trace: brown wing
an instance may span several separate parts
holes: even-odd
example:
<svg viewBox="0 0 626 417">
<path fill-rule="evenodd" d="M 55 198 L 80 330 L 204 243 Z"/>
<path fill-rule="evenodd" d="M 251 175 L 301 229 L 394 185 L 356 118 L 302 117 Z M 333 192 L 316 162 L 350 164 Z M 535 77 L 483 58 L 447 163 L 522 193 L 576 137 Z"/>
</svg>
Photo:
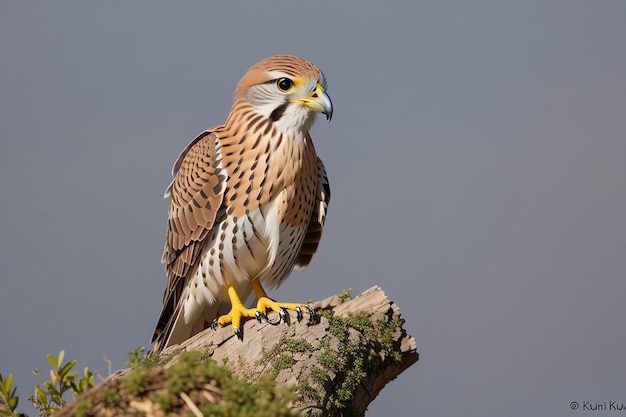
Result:
<svg viewBox="0 0 626 417">
<path fill-rule="evenodd" d="M 174 179 L 165 194 L 170 196 L 166 240 L 162 261 L 166 264 L 167 284 L 164 295 L 163 307 L 152 340 L 162 339 L 161 334 L 165 332 L 164 337 L 167 337 L 184 288 L 186 276 L 195 265 L 203 248 L 206 243 L 205 239 L 214 225 L 217 214 L 222 205 L 223 195 L 226 184 L 226 174 L 221 168 L 221 157 L 216 136 L 211 131 L 206 131 L 193 140 L 183 151 L 175 163 L 173 170 Z"/>
<path fill-rule="evenodd" d="M 309 264 L 319 245 L 325 221 L 327 209 L 331 198 L 329 183 L 326 171 L 321 159 L 317 158 L 319 178 L 319 186 L 314 207 L 304 240 L 302 248 L 296 262 L 296 268 L 304 268 Z"/>
</svg>

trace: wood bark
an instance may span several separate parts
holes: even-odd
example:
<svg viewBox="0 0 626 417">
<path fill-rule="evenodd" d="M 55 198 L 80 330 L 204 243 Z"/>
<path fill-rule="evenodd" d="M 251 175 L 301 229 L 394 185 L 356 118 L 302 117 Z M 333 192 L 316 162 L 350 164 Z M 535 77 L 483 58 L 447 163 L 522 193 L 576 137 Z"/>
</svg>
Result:
<svg viewBox="0 0 626 417">
<path fill-rule="evenodd" d="M 290 323 L 274 324 L 249 320 L 243 323 L 243 342 L 235 336 L 230 326 L 214 330 L 208 329 L 178 345 L 169 348 L 160 355 L 171 358 L 185 351 L 201 351 L 219 363 L 224 363 L 234 375 L 251 383 L 257 382 L 263 375 L 272 374 L 276 385 L 297 387 L 298 400 L 291 404 L 292 409 L 305 416 L 334 416 L 339 415 L 362 416 L 383 387 L 418 360 L 416 341 L 402 327 L 404 320 L 397 305 L 389 300 L 382 290 L 376 285 L 355 298 L 344 300 L 336 295 L 314 303 L 313 308 L 318 312 L 316 321 L 310 322 L 306 310 L 304 319 L 298 323 L 295 313 L 290 312 Z M 225 401 L 222 387 L 206 384 L 181 395 L 180 405 L 165 413 L 154 400 L 156 394 L 164 391 L 168 376 L 168 369 L 176 359 L 158 365 L 146 375 L 145 390 L 140 394 L 129 394 L 125 388 L 125 380 L 132 371 L 127 369 L 115 372 L 103 382 L 60 411 L 59 417 L 74 415 L 80 407 L 82 415 L 105 416 L 125 415 L 142 416 L 188 415 L 190 411 L 198 416 L 198 409 L 203 403 Z M 352 360 L 349 353 L 344 352 L 349 343 L 352 348 L 359 346 L 357 356 L 364 371 L 358 376 L 358 383 L 353 385 L 348 399 L 340 400 L 337 395 L 346 393 L 346 371 L 323 365 L 328 362 L 328 356 L 333 354 L 339 363 Z M 372 329 L 346 326 L 347 340 L 337 336 L 337 321 L 332 317 L 345 318 L 358 316 L 370 318 Z M 104 391 L 110 396 L 111 391 L 119 393 L 119 401 L 102 401 Z M 323 381 L 316 380 L 310 376 L 313 369 L 326 373 Z M 313 388 L 318 395 L 303 395 L 302 386 Z M 297 342 L 310 348 L 304 349 L 291 349 Z M 391 335 L 386 344 L 376 338 L 384 338 L 385 333 Z M 278 314 L 270 313 L 270 320 L 277 320 Z M 356 364 L 349 364 L 351 369 L 358 368 Z"/>
</svg>

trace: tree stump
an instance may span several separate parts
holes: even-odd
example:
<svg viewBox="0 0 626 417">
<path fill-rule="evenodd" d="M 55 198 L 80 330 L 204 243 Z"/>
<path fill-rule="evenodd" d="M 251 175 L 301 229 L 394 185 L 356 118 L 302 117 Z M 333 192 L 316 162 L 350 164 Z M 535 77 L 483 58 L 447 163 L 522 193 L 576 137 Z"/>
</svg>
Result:
<svg viewBox="0 0 626 417">
<path fill-rule="evenodd" d="M 214 330 L 208 329 L 178 345 L 169 347 L 157 358 L 145 358 L 130 368 L 115 372 L 103 382 L 60 411 L 58 417 L 74 415 L 93 416 L 157 416 L 218 415 L 262 415 L 265 409 L 270 416 L 363 416 L 368 406 L 385 385 L 418 360 L 415 339 L 406 333 L 398 306 L 389 300 L 379 286 L 374 286 L 352 300 L 346 295 L 333 296 L 313 304 L 318 319 L 311 321 L 305 316 L 299 323 L 294 312 L 289 313 L 290 324 L 274 324 L 249 320 L 243 323 L 243 342 L 235 336 L 230 326 Z M 234 380 L 250 387 L 250 395 L 237 391 L 233 406 L 233 396 L 227 394 Z M 254 414 L 249 412 L 255 400 L 258 409 Z M 277 313 L 270 313 L 270 321 L 279 319 Z M 272 408 L 283 401 L 280 412 Z M 198 352 L 191 360 L 186 352 Z M 239 406 L 250 414 L 237 411 Z"/>
</svg>

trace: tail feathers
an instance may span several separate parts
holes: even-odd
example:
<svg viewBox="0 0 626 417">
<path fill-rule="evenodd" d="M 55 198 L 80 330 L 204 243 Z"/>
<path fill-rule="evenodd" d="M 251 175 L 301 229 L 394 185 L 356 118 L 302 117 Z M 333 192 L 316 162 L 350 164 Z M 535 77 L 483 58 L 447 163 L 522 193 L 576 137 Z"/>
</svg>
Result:
<svg viewBox="0 0 626 417">
<path fill-rule="evenodd" d="M 153 348 L 150 354 L 157 354 L 173 345 L 179 344 L 205 329 L 209 327 L 213 319 L 207 320 L 209 317 L 218 318 L 220 310 L 226 309 L 225 303 L 217 302 L 205 309 L 204 314 L 186 324 L 184 318 L 184 312 L 182 307 L 182 303 L 178 306 L 166 327 L 156 340 Z"/>
<path fill-rule="evenodd" d="M 231 302 L 218 300 L 214 303 L 205 307 L 201 315 L 193 319 L 189 323 L 185 323 L 184 314 L 183 303 L 179 302 L 161 333 L 155 337 L 154 345 L 149 355 L 158 354 L 169 347 L 181 343 L 211 326 L 212 322 L 220 316 L 229 312 Z M 245 305 L 252 291 L 251 284 L 247 283 L 238 287 L 237 291 L 240 298 Z"/>
</svg>

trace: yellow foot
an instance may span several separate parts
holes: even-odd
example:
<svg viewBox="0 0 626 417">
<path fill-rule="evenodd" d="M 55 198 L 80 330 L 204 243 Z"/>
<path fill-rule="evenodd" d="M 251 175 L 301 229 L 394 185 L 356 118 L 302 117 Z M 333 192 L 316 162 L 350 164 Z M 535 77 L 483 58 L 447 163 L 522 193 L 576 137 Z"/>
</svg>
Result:
<svg viewBox="0 0 626 417">
<path fill-rule="evenodd" d="M 231 304 L 231 310 L 226 314 L 221 316 L 213 321 L 211 327 L 215 330 L 218 325 L 223 326 L 231 323 L 233 327 L 235 335 L 242 341 L 243 336 L 241 329 L 242 318 L 256 317 L 257 310 L 245 308 L 233 286 L 229 284 L 226 284 L 227 290 Z"/>
<path fill-rule="evenodd" d="M 215 327 L 219 324 L 220 326 L 224 326 L 231 323 L 235 333 L 240 340 L 243 336 L 241 330 L 241 326 L 242 318 L 256 317 L 256 309 L 247 309 L 242 306 L 232 307 L 229 313 L 221 316 L 215 321 L 213 327 Z"/>
<path fill-rule="evenodd" d="M 242 341 L 243 335 L 241 329 L 241 324 L 244 318 L 256 318 L 260 323 L 264 320 L 271 324 L 289 323 L 289 315 L 286 310 L 292 310 L 296 312 L 298 321 L 301 321 L 303 317 L 303 308 L 308 310 L 310 317 L 310 322 L 316 321 L 317 317 L 313 308 L 309 305 L 298 303 L 279 303 L 269 298 L 258 281 L 255 279 L 250 282 L 258 300 L 256 308 L 245 308 L 233 286 L 227 283 L 226 286 L 231 305 L 231 310 L 226 314 L 221 316 L 213 321 L 211 327 L 215 330 L 218 325 L 225 326 L 230 323 L 233 327 L 235 335 Z M 278 312 L 279 317 L 278 321 L 270 321 L 267 316 L 267 310 L 272 310 Z"/>
<path fill-rule="evenodd" d="M 291 310 L 296 311 L 298 321 L 301 321 L 303 317 L 302 309 L 305 308 L 309 311 L 311 321 L 315 321 L 316 315 L 311 306 L 299 303 L 279 303 L 269 298 L 258 280 L 256 279 L 251 281 L 251 285 L 258 299 L 256 316 L 258 321 L 266 320 L 271 324 L 277 324 L 281 322 L 289 323 L 289 316 L 285 310 Z M 279 316 L 278 322 L 272 322 L 267 317 L 267 310 L 269 309 L 278 312 Z"/>
<path fill-rule="evenodd" d="M 256 318 L 260 322 L 264 319 L 271 324 L 278 324 L 282 322 L 289 324 L 289 315 L 285 310 L 292 310 L 296 312 L 298 321 L 302 321 L 303 315 L 302 308 L 308 309 L 311 319 L 314 319 L 316 315 L 311 306 L 305 304 L 295 303 L 279 303 L 266 296 L 262 296 L 258 299 L 256 311 Z M 271 321 L 267 316 L 268 309 L 278 312 L 279 316 L 279 321 Z"/>
</svg>

